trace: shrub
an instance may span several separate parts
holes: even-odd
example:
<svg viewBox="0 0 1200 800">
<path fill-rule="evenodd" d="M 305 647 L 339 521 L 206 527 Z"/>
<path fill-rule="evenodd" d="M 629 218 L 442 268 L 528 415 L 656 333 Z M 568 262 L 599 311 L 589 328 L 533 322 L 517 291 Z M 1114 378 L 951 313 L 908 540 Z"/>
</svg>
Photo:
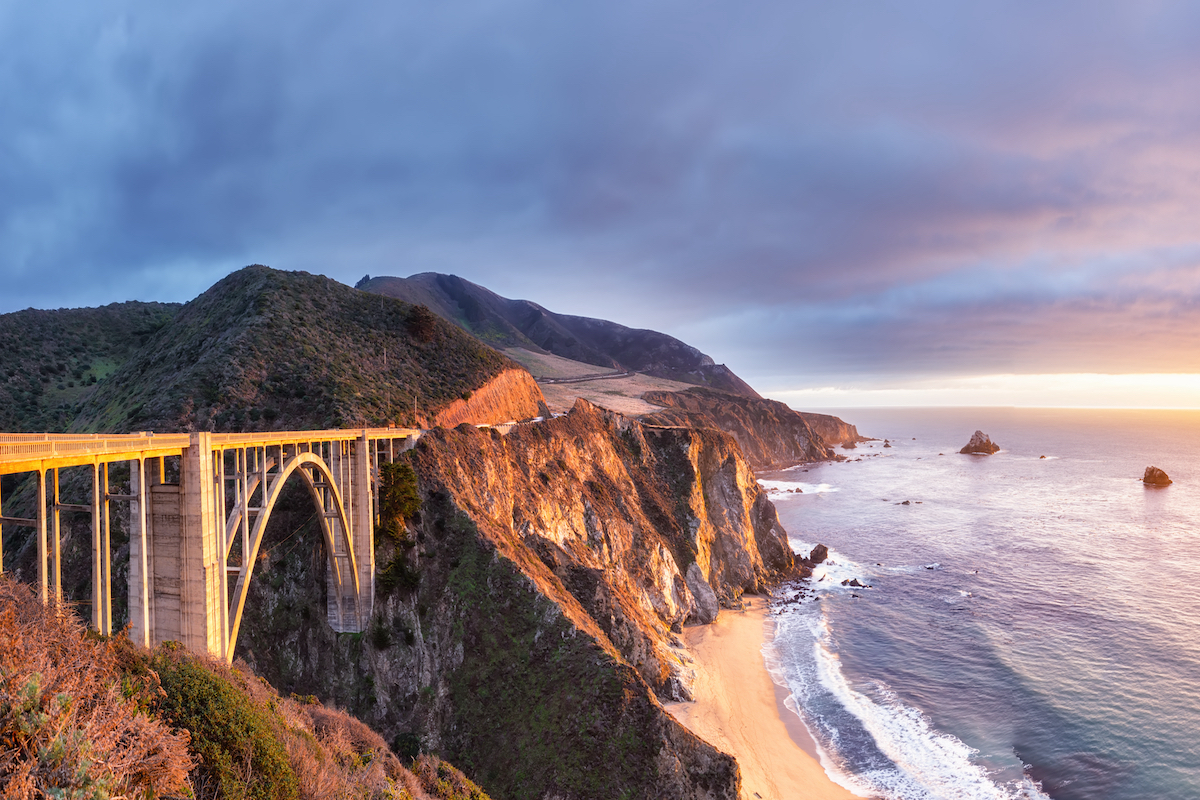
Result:
<svg viewBox="0 0 1200 800">
<path fill-rule="evenodd" d="M 192 749 L 201 760 L 197 782 L 202 792 L 217 792 L 224 797 L 251 800 L 296 800 L 298 793 L 296 776 L 289 763 L 287 750 L 274 721 L 264 708 L 255 704 L 247 692 L 238 687 L 232 674 L 224 667 L 186 652 L 179 645 L 171 643 L 161 646 L 150 664 L 159 676 L 164 694 L 156 705 L 156 712 L 173 724 L 190 732 Z"/>
<path fill-rule="evenodd" d="M 86 637 L 81 622 L 71 613 L 59 615 L 41 604 L 30 588 L 0 574 L 0 704 L 0 784 L 5 798 L 140 796 L 168 796 L 188 792 L 187 778 L 192 762 L 187 751 L 187 735 L 174 732 L 165 724 L 146 715 L 143 707 L 150 681 L 120 679 L 116 641 Z"/>
</svg>

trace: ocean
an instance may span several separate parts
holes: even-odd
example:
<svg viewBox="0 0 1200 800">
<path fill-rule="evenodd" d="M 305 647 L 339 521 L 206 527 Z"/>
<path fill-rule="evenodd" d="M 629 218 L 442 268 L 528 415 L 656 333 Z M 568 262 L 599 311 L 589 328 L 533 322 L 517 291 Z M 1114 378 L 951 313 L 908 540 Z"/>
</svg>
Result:
<svg viewBox="0 0 1200 800">
<path fill-rule="evenodd" d="M 764 651 L 776 681 L 792 691 L 791 705 L 815 737 L 826 772 L 859 796 L 911 800 L 919 798 L 1101 800 L 1200 798 L 1200 412 L 969 408 L 833 411 L 875 441 L 842 453 L 853 459 L 761 474 L 797 553 L 819 542 L 830 547 L 830 560 L 816 570 L 809 593 L 785 592 L 775 600 L 776 638 Z M 958 454 L 977 428 L 1003 448 L 991 457 Z M 1149 465 L 1163 468 L 1175 482 L 1167 488 L 1146 488 L 1140 479 Z M 842 586 L 853 578 L 871 588 Z"/>
</svg>

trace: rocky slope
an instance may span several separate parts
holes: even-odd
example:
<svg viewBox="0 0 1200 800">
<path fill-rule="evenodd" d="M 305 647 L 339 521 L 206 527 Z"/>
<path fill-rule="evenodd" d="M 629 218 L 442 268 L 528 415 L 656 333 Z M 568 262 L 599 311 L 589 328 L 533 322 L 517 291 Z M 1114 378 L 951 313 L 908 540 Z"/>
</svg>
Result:
<svg viewBox="0 0 1200 800">
<path fill-rule="evenodd" d="M 456 399 L 436 414 L 433 420 L 434 426 L 453 427 L 464 422 L 475 424 L 493 424 L 526 419 L 537 416 L 550 416 L 539 387 L 530 374 L 523 369 L 510 369 L 502 372 L 464 398 Z"/>
<path fill-rule="evenodd" d="M 720 604 L 729 605 L 797 568 L 782 528 L 732 437 L 717 431 L 645 426 L 580 402 L 568 416 L 515 428 L 509 435 L 468 427 L 430 432 L 410 455 L 422 499 L 421 510 L 395 538 L 379 542 L 380 586 L 372 629 L 364 637 L 336 636 L 323 624 L 323 559 L 319 537 L 305 535 L 303 516 L 279 522 L 269 533 L 263 564 L 249 601 L 238 652 L 282 691 L 314 694 L 348 708 L 403 747 L 426 748 L 453 760 L 493 795 L 508 798 L 735 798 L 740 780 L 734 760 L 690 734 L 663 710 L 658 700 L 687 698 L 691 679 L 688 658 L 675 632 L 682 623 L 711 621 Z"/>
<path fill-rule="evenodd" d="M 870 440 L 860 435 L 855 425 L 847 423 L 838 417 L 831 415 L 801 411 L 796 413 L 808 423 L 813 430 L 828 445 L 851 444 Z"/>
<path fill-rule="evenodd" d="M 661 411 L 642 417 L 643 421 L 656 425 L 710 428 L 727 431 L 734 437 L 752 467 L 759 470 L 783 467 L 800 463 L 834 458 L 829 442 L 815 430 L 807 417 L 824 417 L 822 428 L 837 433 L 839 427 L 850 428 L 855 438 L 858 433 L 834 416 L 802 414 L 777 401 L 738 397 L 702 388 L 696 388 L 680 392 L 648 392 L 642 396 L 646 401 L 667 407 Z"/>
<path fill-rule="evenodd" d="M 538 353 L 548 353 L 593 365 L 636 371 L 689 384 L 707 386 L 747 397 L 758 397 L 757 393 L 730 370 L 695 348 L 673 337 L 651 330 L 633 329 L 604 320 L 558 314 L 530 301 L 504 298 L 481 286 L 452 275 L 422 273 L 405 278 L 389 277 L 364 278 L 356 288 L 424 305 L 494 347 L 523 347 Z"/>
</svg>

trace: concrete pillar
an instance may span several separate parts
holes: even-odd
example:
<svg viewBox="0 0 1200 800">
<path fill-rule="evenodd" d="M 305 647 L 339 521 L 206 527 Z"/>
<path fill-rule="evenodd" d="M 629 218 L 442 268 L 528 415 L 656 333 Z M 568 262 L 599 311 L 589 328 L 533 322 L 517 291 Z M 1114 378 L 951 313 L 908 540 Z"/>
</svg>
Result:
<svg viewBox="0 0 1200 800">
<path fill-rule="evenodd" d="M 359 592 L 357 606 L 359 616 L 358 621 L 360 628 L 365 630 L 373 611 L 375 568 L 373 533 L 373 495 L 370 456 L 371 446 L 367 431 L 363 430 L 361 437 L 355 446 L 354 459 L 354 473 L 352 481 L 352 519 L 354 550 L 359 582 Z"/>
<path fill-rule="evenodd" d="M 130 503 L 130 551 L 128 597 L 131 641 L 146 647 L 153 645 L 152 638 L 151 609 L 153 601 L 153 582 L 151 578 L 151 561 L 146 480 L 144 460 L 140 459 L 129 460 L 130 478 L 130 494 L 133 498 Z"/>
<path fill-rule="evenodd" d="M 47 564 L 47 530 L 46 507 L 46 472 L 44 466 L 40 466 L 37 473 L 37 506 L 36 511 L 37 533 L 37 572 L 39 584 L 40 599 L 43 604 L 49 603 Z"/>
<path fill-rule="evenodd" d="M 218 532 L 221 522 L 217 521 L 211 436 L 207 431 L 191 434 L 190 442 L 181 459 L 180 508 L 180 631 L 182 643 L 191 650 L 225 658 L 227 644 L 223 635 L 224 600 L 221 596 L 221 574 L 224 559 L 219 551 L 220 536 Z"/>
</svg>

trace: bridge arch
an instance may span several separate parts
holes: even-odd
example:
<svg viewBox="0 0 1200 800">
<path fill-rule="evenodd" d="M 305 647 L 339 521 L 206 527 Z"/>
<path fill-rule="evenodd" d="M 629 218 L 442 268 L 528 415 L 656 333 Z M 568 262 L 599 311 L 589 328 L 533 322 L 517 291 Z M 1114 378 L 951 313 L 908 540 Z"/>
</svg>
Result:
<svg viewBox="0 0 1200 800">
<path fill-rule="evenodd" d="M 267 486 L 263 487 L 261 509 L 255 518 L 249 539 L 249 550 L 244 555 L 244 566 L 235 586 L 229 612 L 229 637 L 226 649 L 227 660 L 232 660 L 249 587 L 257 557 L 269 519 L 287 481 L 293 473 L 299 471 L 319 513 L 321 528 L 335 585 L 338 614 L 341 619 L 347 612 L 343 605 L 346 585 L 351 583 L 354 598 L 358 596 L 360 589 L 357 563 L 351 529 L 340 489 L 328 464 L 314 452 L 300 452 L 286 459 L 278 470 L 270 475 Z M 226 531 L 235 530 L 243 512 L 241 508 L 235 508 L 226 524 Z M 337 546 L 339 535 L 344 545 L 348 564 L 339 560 Z M 248 488 L 247 496 L 251 496 L 261 481 L 256 479 Z M 322 490 L 330 493 L 328 504 Z M 356 602 L 354 614 L 359 614 Z"/>
</svg>

